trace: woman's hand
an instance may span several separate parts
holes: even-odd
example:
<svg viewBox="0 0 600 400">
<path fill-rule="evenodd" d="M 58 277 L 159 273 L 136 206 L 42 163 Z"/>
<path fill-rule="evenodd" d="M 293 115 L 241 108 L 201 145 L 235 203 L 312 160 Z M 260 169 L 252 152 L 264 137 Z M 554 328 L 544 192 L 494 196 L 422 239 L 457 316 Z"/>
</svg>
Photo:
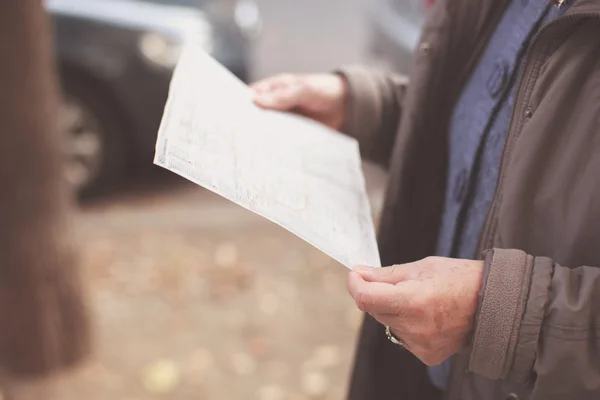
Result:
<svg viewBox="0 0 600 400">
<path fill-rule="evenodd" d="M 382 324 L 390 327 L 395 336 L 403 342 L 406 348 L 427 365 L 438 365 L 463 348 L 466 344 L 474 323 L 483 271 L 483 261 L 476 261 L 431 257 L 414 263 L 383 268 L 357 267 L 350 273 L 348 283 L 349 291 L 360 309 L 370 314 Z"/>
<path fill-rule="evenodd" d="M 256 104 L 263 108 L 297 113 L 322 123 L 336 130 L 340 130 L 345 120 L 345 108 L 347 93 L 347 83 L 343 77 L 333 74 L 322 74 L 300 75 L 284 74 L 265 79 L 250 86 L 253 91 Z"/>
</svg>

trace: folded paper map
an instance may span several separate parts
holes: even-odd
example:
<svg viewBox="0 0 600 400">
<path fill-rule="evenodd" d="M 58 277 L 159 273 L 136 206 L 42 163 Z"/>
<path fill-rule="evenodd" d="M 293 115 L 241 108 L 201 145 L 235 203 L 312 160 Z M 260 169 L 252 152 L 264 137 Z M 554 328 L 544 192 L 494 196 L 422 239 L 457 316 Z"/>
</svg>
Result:
<svg viewBox="0 0 600 400">
<path fill-rule="evenodd" d="M 211 57 L 193 45 L 187 45 L 175 70 L 156 145 L 155 163 L 196 183 L 282 226 L 349 268 L 359 265 L 379 267 L 380 263 L 370 206 L 368 200 L 357 141 L 305 118 L 285 113 L 264 110 L 254 105 L 250 89 Z"/>
</svg>

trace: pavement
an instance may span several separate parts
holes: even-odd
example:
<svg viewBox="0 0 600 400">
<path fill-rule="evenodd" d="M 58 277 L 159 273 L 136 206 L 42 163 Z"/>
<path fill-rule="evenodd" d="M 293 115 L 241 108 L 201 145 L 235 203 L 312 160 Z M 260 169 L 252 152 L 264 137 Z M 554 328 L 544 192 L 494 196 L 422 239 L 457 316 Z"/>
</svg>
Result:
<svg viewBox="0 0 600 400">
<path fill-rule="evenodd" d="M 96 353 L 94 358 L 53 386 L 49 399 L 80 400 L 84 393 L 87 400 L 124 399 L 243 399 L 276 400 L 341 399 L 345 389 L 356 332 L 362 317 L 345 291 L 347 270 L 322 253 L 276 225 L 212 194 L 188 184 L 179 183 L 151 193 L 137 194 L 85 209 L 77 219 L 76 230 L 81 243 L 85 280 L 89 286 L 96 325 Z"/>
<path fill-rule="evenodd" d="M 234 204 L 178 178 L 173 178 L 147 188 L 134 188 L 109 200 L 86 206 L 75 218 L 76 236 L 80 244 L 85 281 L 88 287 L 95 324 L 95 355 L 79 368 L 49 383 L 43 396 L 49 400 L 103 400 L 190 399 L 325 400 L 342 399 L 345 391 L 357 333 L 362 317 L 346 292 L 347 269 L 282 228 Z M 367 165 L 370 195 L 376 209 L 380 208 L 384 174 Z"/>
<path fill-rule="evenodd" d="M 276 225 L 181 179 L 171 178 L 148 187 L 134 187 L 96 204 L 85 206 L 75 217 L 74 230 L 81 247 L 82 263 L 96 329 L 94 356 L 77 369 L 44 383 L 44 398 L 48 400 L 110 400 L 185 399 L 220 400 L 325 400 L 342 399 L 346 388 L 357 331 L 362 317 L 346 292 L 347 270 L 322 253 Z M 259 0 L 265 21 L 263 37 L 255 48 L 256 78 L 282 72 L 327 71 L 340 64 L 361 61 L 365 32 L 359 0 Z M 376 210 L 380 206 L 385 178 L 381 171 L 367 166 L 369 189 Z"/>
</svg>

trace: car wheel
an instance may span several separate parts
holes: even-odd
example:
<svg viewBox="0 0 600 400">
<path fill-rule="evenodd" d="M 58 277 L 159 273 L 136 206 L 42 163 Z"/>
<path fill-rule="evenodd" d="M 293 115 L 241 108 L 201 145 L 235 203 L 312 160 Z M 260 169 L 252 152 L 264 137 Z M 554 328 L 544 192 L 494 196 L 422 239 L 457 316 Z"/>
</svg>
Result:
<svg viewBox="0 0 600 400">
<path fill-rule="evenodd" d="M 99 91 L 72 82 L 64 83 L 60 116 L 61 130 L 63 134 L 63 148 L 65 160 L 64 170 L 67 181 L 74 189 L 80 198 L 86 198 L 99 195 L 114 187 L 119 183 L 124 171 L 125 154 L 122 125 L 117 114 L 105 99 Z"/>
</svg>

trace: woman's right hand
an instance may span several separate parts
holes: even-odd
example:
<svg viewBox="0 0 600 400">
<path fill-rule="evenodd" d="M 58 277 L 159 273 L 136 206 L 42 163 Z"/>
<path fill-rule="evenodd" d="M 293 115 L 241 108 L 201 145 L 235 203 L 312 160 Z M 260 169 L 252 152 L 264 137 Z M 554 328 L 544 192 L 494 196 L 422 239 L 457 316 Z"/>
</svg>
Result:
<svg viewBox="0 0 600 400">
<path fill-rule="evenodd" d="M 250 87 L 253 91 L 255 103 L 262 108 L 296 113 L 318 121 L 336 130 L 341 130 L 345 120 L 345 109 L 347 93 L 347 81 L 342 77 L 335 74 L 317 74 L 299 75 L 285 74 L 268 78 L 255 83 Z"/>
</svg>

